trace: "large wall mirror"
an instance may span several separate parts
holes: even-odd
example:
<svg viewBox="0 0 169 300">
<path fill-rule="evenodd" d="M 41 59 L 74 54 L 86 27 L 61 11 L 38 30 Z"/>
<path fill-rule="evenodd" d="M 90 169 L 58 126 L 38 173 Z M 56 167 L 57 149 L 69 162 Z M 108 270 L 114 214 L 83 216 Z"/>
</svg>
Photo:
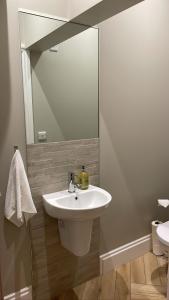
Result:
<svg viewBox="0 0 169 300">
<path fill-rule="evenodd" d="M 81 32 L 44 51 L 37 50 L 32 49 L 32 45 L 56 29 L 62 26 L 67 21 L 63 21 L 51 18 L 24 12 L 19 12 L 23 75 L 25 114 L 27 144 L 73 140 L 78 139 L 85 139 L 98 137 L 98 28 L 86 28 Z M 82 26 L 79 24 L 74 24 L 74 26 Z"/>
</svg>

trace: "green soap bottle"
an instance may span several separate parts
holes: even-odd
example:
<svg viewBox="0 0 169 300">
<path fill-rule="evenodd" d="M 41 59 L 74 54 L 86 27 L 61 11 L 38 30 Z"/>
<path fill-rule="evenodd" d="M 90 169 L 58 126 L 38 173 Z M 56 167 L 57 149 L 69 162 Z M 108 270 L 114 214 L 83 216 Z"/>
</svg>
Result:
<svg viewBox="0 0 169 300">
<path fill-rule="evenodd" d="M 85 170 L 85 166 L 82 166 L 82 169 L 79 175 L 79 179 L 80 189 L 84 190 L 87 189 L 88 189 L 89 185 L 89 176 L 87 172 Z"/>
</svg>

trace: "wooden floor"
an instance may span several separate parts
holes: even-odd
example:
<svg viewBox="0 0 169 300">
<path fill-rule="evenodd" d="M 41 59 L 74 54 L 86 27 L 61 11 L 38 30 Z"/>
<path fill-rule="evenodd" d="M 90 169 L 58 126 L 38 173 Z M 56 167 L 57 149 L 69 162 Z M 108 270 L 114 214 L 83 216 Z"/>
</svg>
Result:
<svg viewBox="0 0 169 300">
<path fill-rule="evenodd" d="M 155 257 L 152 253 L 148 253 L 125 265 L 121 266 L 115 270 L 110 272 L 105 275 L 91 280 L 73 289 L 66 292 L 56 300 L 162 300 L 166 299 L 167 271 L 167 260 L 163 257 Z"/>
</svg>

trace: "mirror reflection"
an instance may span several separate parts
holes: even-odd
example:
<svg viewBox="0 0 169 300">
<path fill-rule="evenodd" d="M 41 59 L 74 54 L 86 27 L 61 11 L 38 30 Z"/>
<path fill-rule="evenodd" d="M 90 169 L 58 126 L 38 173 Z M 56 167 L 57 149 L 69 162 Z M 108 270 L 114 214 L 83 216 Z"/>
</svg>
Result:
<svg viewBox="0 0 169 300">
<path fill-rule="evenodd" d="M 28 50 L 31 45 L 55 29 L 65 23 L 61 21 L 25 13 L 20 13 L 20 17 L 23 77 L 24 89 L 25 115 L 27 139 L 27 143 L 52 142 L 79 139 L 93 138 L 98 137 L 98 29 L 94 28 L 89 28 L 82 32 L 45 51 Z"/>
</svg>

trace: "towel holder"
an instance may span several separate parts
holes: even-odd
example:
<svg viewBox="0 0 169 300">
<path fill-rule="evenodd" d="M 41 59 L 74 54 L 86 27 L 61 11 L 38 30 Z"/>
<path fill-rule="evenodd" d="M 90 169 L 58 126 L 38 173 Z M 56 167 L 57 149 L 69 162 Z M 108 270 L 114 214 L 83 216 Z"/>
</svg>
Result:
<svg viewBox="0 0 169 300">
<path fill-rule="evenodd" d="M 20 148 L 16 145 L 14 145 L 14 152 Z"/>
</svg>

